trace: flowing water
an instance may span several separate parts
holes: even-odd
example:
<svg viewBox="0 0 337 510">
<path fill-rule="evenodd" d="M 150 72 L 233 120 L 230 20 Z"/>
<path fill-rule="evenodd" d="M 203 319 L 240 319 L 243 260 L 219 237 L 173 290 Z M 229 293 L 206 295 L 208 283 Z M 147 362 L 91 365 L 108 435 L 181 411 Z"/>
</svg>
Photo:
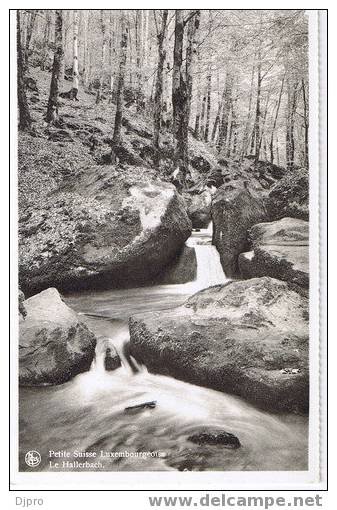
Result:
<svg viewBox="0 0 337 510">
<path fill-rule="evenodd" d="M 66 296 L 66 303 L 77 311 L 99 338 L 96 349 L 96 357 L 89 371 L 79 375 L 64 385 L 35 388 L 21 388 L 20 393 L 20 469 L 25 470 L 24 454 L 29 450 L 39 450 L 42 460 L 38 469 L 46 471 L 69 470 L 135 471 L 174 470 L 307 470 L 307 417 L 288 414 L 280 415 L 261 411 L 240 398 L 190 384 L 168 377 L 148 373 L 145 366 L 140 366 L 127 354 L 128 334 L 127 319 L 132 314 L 175 307 L 184 302 L 187 297 L 202 288 L 226 281 L 216 249 L 211 244 L 211 229 L 193 233 L 187 244 L 195 247 L 198 267 L 196 280 L 187 284 L 155 286 L 121 290 L 88 291 Z M 234 451 L 220 446 L 200 446 L 192 443 L 186 438 L 201 427 L 219 427 L 238 436 L 242 446 Z M 104 368 L 104 353 L 110 344 L 116 348 L 122 360 L 122 367 L 109 373 Z M 156 408 L 125 411 L 126 407 L 143 403 L 156 400 Z M 89 464 L 77 467 L 75 461 Z"/>
</svg>

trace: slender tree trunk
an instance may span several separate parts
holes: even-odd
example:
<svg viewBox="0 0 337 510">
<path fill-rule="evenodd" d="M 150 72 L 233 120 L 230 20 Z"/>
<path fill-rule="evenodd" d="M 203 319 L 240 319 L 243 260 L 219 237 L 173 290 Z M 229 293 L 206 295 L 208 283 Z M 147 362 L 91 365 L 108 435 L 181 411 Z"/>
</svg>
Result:
<svg viewBox="0 0 337 510">
<path fill-rule="evenodd" d="M 196 110 L 196 114 L 194 131 L 194 135 L 196 139 L 200 139 L 200 118 L 202 105 L 201 90 L 201 68 L 200 70 L 201 65 L 200 52 L 198 48 L 197 51 L 197 60 L 198 64 L 197 73 L 197 93 Z"/>
<path fill-rule="evenodd" d="M 109 27 L 109 55 L 110 77 L 110 86 L 109 103 L 112 103 L 113 98 L 114 82 L 114 66 L 116 49 L 115 46 L 115 25 L 113 15 L 113 11 L 110 10 Z"/>
<path fill-rule="evenodd" d="M 258 53 L 257 76 L 257 89 L 256 108 L 255 125 L 254 129 L 255 135 L 255 160 L 258 161 L 260 153 L 260 130 L 261 108 L 260 104 L 261 100 L 261 85 L 262 81 L 261 70 L 261 50 L 260 47 Z"/>
<path fill-rule="evenodd" d="M 67 42 L 67 33 L 66 28 L 69 24 L 69 12 L 65 10 L 63 13 L 62 35 L 62 39 L 63 49 L 60 65 L 60 79 L 62 84 L 64 79 L 65 78 L 66 68 L 66 64 Z M 55 34 L 55 30 L 54 28 L 54 32 Z M 55 41 L 54 39 L 54 43 L 55 45 Z"/>
<path fill-rule="evenodd" d="M 235 157 L 237 153 L 238 135 L 237 110 L 236 112 L 237 104 L 237 95 L 236 93 L 232 100 L 231 123 L 231 127 L 229 141 L 227 149 L 227 157 L 231 156 Z M 232 145 L 232 141 L 233 139 L 233 143 Z"/>
<path fill-rule="evenodd" d="M 21 20 L 20 11 L 18 8 L 17 13 L 17 92 L 18 98 L 19 120 L 19 126 L 18 126 L 20 130 L 30 130 L 31 128 L 32 120 L 30 114 L 26 95 L 25 74 L 25 68 L 21 43 Z"/>
<path fill-rule="evenodd" d="M 274 136 L 276 128 L 279 112 L 280 107 L 281 103 L 284 85 L 285 77 L 285 75 L 283 75 L 282 81 L 277 103 L 275 115 L 273 123 L 270 141 L 270 160 L 272 164 L 274 160 Z"/>
<path fill-rule="evenodd" d="M 217 149 L 219 153 L 222 150 L 226 142 L 229 124 L 229 119 L 232 93 L 233 79 L 232 73 L 229 68 L 227 71 L 225 87 L 224 92 L 223 108 L 221 121 L 219 131 L 219 135 L 217 145 Z"/>
<path fill-rule="evenodd" d="M 202 97 L 201 109 L 200 124 L 200 139 L 202 139 L 203 140 L 205 136 L 206 111 L 207 101 L 207 88 L 205 88 Z"/>
<path fill-rule="evenodd" d="M 143 10 L 136 10 L 136 22 L 135 26 L 136 32 L 136 58 L 137 80 L 137 110 L 138 112 L 143 109 L 143 105 L 141 99 L 143 93 L 142 86 L 143 82 L 142 55 L 142 49 L 143 45 L 142 41 L 143 39 Z"/>
<path fill-rule="evenodd" d="M 221 108 L 222 106 L 220 102 L 218 109 L 215 120 L 213 126 L 211 138 L 211 140 L 213 143 L 216 138 L 217 131 L 220 124 L 221 110 Z"/>
<path fill-rule="evenodd" d="M 101 60 L 101 70 L 100 74 L 99 87 L 97 91 L 96 102 L 96 104 L 99 104 L 101 100 L 102 91 L 103 87 L 104 73 L 105 60 L 106 42 L 106 29 L 104 17 L 104 10 L 100 10 L 100 20 L 102 35 L 102 39 Z"/>
<path fill-rule="evenodd" d="M 157 74 L 155 94 L 154 101 L 154 147 L 159 150 L 160 144 L 160 135 L 162 120 L 163 79 L 163 71 L 166 54 L 166 51 L 164 45 L 166 30 L 168 14 L 168 10 L 163 10 L 162 15 L 162 22 L 160 30 L 157 35 L 158 43 L 158 59 Z"/>
<path fill-rule="evenodd" d="M 30 12 L 29 19 L 27 27 L 26 39 L 25 44 L 25 57 L 24 62 L 26 70 L 28 70 L 29 55 L 31 39 L 37 14 L 37 10 L 31 10 Z"/>
<path fill-rule="evenodd" d="M 78 11 L 74 9 L 73 14 L 73 76 L 72 89 L 73 97 L 77 99 L 77 95 L 79 87 L 79 79 L 78 56 L 78 31 L 79 27 L 78 18 Z"/>
<path fill-rule="evenodd" d="M 251 118 L 252 101 L 253 91 L 254 78 L 255 70 L 255 60 L 252 69 L 250 86 L 249 95 L 249 100 L 248 111 L 247 120 L 245 125 L 245 129 L 243 139 L 241 154 L 243 158 L 246 154 L 247 154 L 249 142 L 249 130 Z"/>
<path fill-rule="evenodd" d="M 309 126 L 308 121 L 308 110 L 307 99 L 306 95 L 305 82 L 303 78 L 301 82 L 302 87 L 303 103 L 304 125 L 304 164 L 307 169 L 309 166 L 309 152 L 308 133 Z"/>
<path fill-rule="evenodd" d="M 174 51 L 173 71 L 172 86 L 172 94 L 173 116 L 173 131 L 176 138 L 177 138 L 179 125 L 180 125 L 180 103 L 183 98 L 180 99 L 181 72 L 181 68 L 183 59 L 183 45 L 184 33 L 183 12 L 180 10 L 175 10 L 175 28 Z"/>
<path fill-rule="evenodd" d="M 58 119 L 58 105 L 59 85 L 61 65 L 63 54 L 63 10 L 56 10 L 55 13 L 56 18 L 55 21 L 55 45 L 53 66 L 49 97 L 47 110 L 46 121 L 49 123 L 56 122 Z"/>
<path fill-rule="evenodd" d="M 294 133 L 294 129 L 295 115 L 297 100 L 297 84 L 291 85 L 289 78 L 287 87 L 288 91 L 287 119 L 286 130 L 286 164 L 288 170 L 292 170 L 294 165 L 295 148 Z"/>
<path fill-rule="evenodd" d="M 143 32 L 142 55 L 143 78 L 146 84 L 145 86 L 148 95 L 149 87 L 148 73 L 149 43 L 149 10 L 145 9 L 143 12 L 143 23 L 142 34 Z"/>
<path fill-rule="evenodd" d="M 83 14 L 83 23 L 84 27 L 83 32 L 83 81 L 86 88 L 88 85 L 88 74 L 89 60 L 88 55 L 89 57 L 88 46 L 88 42 L 89 20 L 89 15 L 90 11 L 84 9 Z"/>
<path fill-rule="evenodd" d="M 208 142 L 209 134 L 210 117 L 211 105 L 211 67 L 209 66 L 207 78 L 207 98 L 206 117 L 206 121 L 204 138 L 205 142 Z"/>
<path fill-rule="evenodd" d="M 115 150 L 121 143 L 121 132 L 123 115 L 124 101 L 124 92 L 125 72 L 127 55 L 128 35 L 128 26 L 126 22 L 124 14 L 122 14 L 121 25 L 121 46 L 119 71 L 117 92 L 117 96 L 116 111 L 114 129 L 112 147 L 112 160 L 115 160 Z"/>
<path fill-rule="evenodd" d="M 51 17 L 50 10 L 46 10 L 46 18 L 44 31 L 43 42 L 43 52 L 41 62 L 41 70 L 45 70 L 46 66 L 46 63 L 49 51 L 50 30 L 51 28 Z"/>
<path fill-rule="evenodd" d="M 264 137 L 265 128 L 268 111 L 269 102 L 271 93 L 271 85 L 268 90 L 267 96 L 265 104 L 263 116 L 262 121 L 262 125 L 260 131 L 260 151 L 262 146 L 262 141 Z"/>
</svg>

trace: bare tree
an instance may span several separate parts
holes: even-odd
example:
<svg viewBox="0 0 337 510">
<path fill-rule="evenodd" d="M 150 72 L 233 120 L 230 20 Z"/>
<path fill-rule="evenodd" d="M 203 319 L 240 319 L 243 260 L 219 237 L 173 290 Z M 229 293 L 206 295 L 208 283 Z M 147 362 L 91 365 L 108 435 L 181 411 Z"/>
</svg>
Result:
<svg viewBox="0 0 337 510">
<path fill-rule="evenodd" d="M 49 49 L 50 34 L 51 28 L 51 14 L 50 10 L 46 10 L 46 18 L 44 31 L 43 44 L 43 50 L 41 62 L 41 70 L 45 70 Z"/>
<path fill-rule="evenodd" d="M 122 14 L 121 21 L 121 41 L 120 48 L 121 46 L 120 58 L 117 93 L 116 110 L 114 129 L 112 145 L 111 157 L 112 161 L 116 159 L 116 153 L 115 151 L 121 143 L 121 132 L 123 115 L 124 101 L 124 94 L 125 72 L 127 54 L 128 36 L 128 26 L 125 19 L 124 14 Z"/>
<path fill-rule="evenodd" d="M 97 91 L 96 102 L 98 105 L 101 100 L 104 76 L 105 57 L 106 43 L 106 26 L 104 16 L 104 10 L 100 10 L 100 22 L 102 34 L 102 40 L 101 61 L 101 70 L 100 74 L 99 87 Z"/>
<path fill-rule="evenodd" d="M 188 170 L 188 131 L 193 79 L 192 70 L 197 51 L 197 34 L 200 23 L 200 10 L 192 12 L 184 22 L 182 11 L 176 9 L 175 16 L 175 32 L 174 53 L 173 76 L 172 98 L 173 110 L 174 134 L 176 142 L 175 160 L 182 173 L 181 185 L 185 183 Z M 188 23 L 185 68 L 183 68 L 183 50 L 184 28 Z"/>
<path fill-rule="evenodd" d="M 21 43 L 21 21 L 20 10 L 17 10 L 17 74 L 17 81 L 18 79 L 17 88 L 18 101 L 19 117 L 19 130 L 30 130 L 31 128 L 32 121 L 29 110 L 28 105 L 26 94 L 25 75 L 25 68 L 23 55 Z"/>
<path fill-rule="evenodd" d="M 30 49 L 30 45 L 34 27 L 35 22 L 37 14 L 37 10 L 31 10 L 29 14 L 29 20 L 27 26 L 26 38 L 25 45 L 25 51 L 24 62 L 26 70 L 28 70 L 29 57 Z"/>
<path fill-rule="evenodd" d="M 161 17 L 161 25 L 159 29 L 156 18 L 156 11 L 154 11 L 154 15 L 156 22 L 157 35 L 158 45 L 158 61 L 156 83 L 155 95 L 154 100 L 154 147 L 159 150 L 160 142 L 160 133 L 162 121 L 162 114 L 163 78 L 163 71 L 166 54 L 166 51 L 164 45 L 167 23 L 168 14 L 168 10 L 163 10 Z"/>
<path fill-rule="evenodd" d="M 59 103 L 58 99 L 59 91 L 59 82 L 60 78 L 61 64 L 63 56 L 63 10 L 55 10 L 55 45 L 53 66 L 49 97 L 47 109 L 46 121 L 49 123 L 54 123 L 58 120 L 59 114 L 58 109 Z"/>
</svg>

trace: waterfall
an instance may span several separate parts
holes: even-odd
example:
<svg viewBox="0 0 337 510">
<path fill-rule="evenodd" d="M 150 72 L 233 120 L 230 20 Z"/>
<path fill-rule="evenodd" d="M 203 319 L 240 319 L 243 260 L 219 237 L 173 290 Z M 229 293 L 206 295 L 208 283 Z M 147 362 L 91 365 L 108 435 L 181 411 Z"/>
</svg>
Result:
<svg viewBox="0 0 337 510">
<path fill-rule="evenodd" d="M 194 292 L 212 286 L 219 284 L 223 284 L 228 281 L 222 267 L 219 254 L 215 246 L 211 245 L 212 239 L 212 221 L 206 229 L 202 229 L 193 232 L 190 238 L 186 241 L 186 245 L 195 249 L 197 264 L 197 275 L 196 280 L 185 285 L 190 286 Z"/>
<path fill-rule="evenodd" d="M 223 284 L 229 281 L 225 276 L 216 247 L 212 245 L 212 222 L 207 229 L 195 230 L 185 244 L 195 249 L 197 268 L 196 280 L 184 284 L 162 285 L 138 288 L 131 291 L 129 289 L 112 291 L 118 298 L 111 310 L 105 308 L 104 304 L 98 307 L 104 306 L 98 313 L 85 313 L 89 328 L 92 323 L 94 329 L 100 332 L 100 337 L 96 347 L 96 353 L 90 371 L 92 375 L 96 375 L 103 385 L 104 379 L 108 384 L 110 377 L 110 373 L 105 371 L 104 362 L 107 347 L 115 348 L 121 360 L 122 370 L 129 375 L 146 372 L 146 367 L 137 363 L 129 353 L 129 332 L 126 320 L 121 320 L 113 317 L 113 313 L 118 313 L 119 308 L 126 298 L 130 307 L 134 303 L 135 309 L 129 308 L 126 317 L 142 310 L 144 301 L 155 309 L 166 308 L 162 303 L 169 303 L 169 307 L 179 306 L 191 295 L 201 290 L 214 285 Z M 172 298 L 168 301 L 170 295 L 175 296 L 174 301 Z"/>
</svg>

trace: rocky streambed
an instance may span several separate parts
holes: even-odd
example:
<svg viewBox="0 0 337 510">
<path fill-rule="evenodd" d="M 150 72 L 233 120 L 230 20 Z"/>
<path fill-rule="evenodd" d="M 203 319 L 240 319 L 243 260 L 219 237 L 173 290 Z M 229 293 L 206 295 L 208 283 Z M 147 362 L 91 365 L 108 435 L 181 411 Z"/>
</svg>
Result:
<svg viewBox="0 0 337 510">
<path fill-rule="evenodd" d="M 106 461 L 97 469 L 266 470 L 307 469 L 307 414 L 309 405 L 308 226 L 303 199 L 292 189 L 294 217 L 287 214 L 285 195 L 289 195 L 289 182 L 283 178 L 269 191 L 257 185 L 249 190 L 242 178 L 227 177 L 217 190 L 202 191 L 200 215 L 194 198 L 188 207 L 172 185 L 153 180 L 136 182 L 128 177 L 115 179 L 105 169 L 97 181 L 93 170 L 82 176 L 77 187 L 58 191 L 45 209 L 29 211 L 22 224 L 20 282 L 28 294 L 48 288 L 20 303 L 21 449 L 32 449 L 38 436 L 46 453 L 52 437 L 58 447 L 95 450 L 115 448 L 119 450 L 163 449 L 163 456 L 146 462 Z M 195 232 L 185 245 L 193 223 L 203 227 L 212 215 L 214 231 Z M 269 199 L 275 189 L 283 214 L 282 218 L 272 215 Z M 139 409 L 136 416 L 125 415 L 125 408 L 149 401 L 155 405 Z M 29 413 L 33 407 L 37 419 L 29 419 Z M 46 462 L 40 469 L 49 469 Z"/>
</svg>

